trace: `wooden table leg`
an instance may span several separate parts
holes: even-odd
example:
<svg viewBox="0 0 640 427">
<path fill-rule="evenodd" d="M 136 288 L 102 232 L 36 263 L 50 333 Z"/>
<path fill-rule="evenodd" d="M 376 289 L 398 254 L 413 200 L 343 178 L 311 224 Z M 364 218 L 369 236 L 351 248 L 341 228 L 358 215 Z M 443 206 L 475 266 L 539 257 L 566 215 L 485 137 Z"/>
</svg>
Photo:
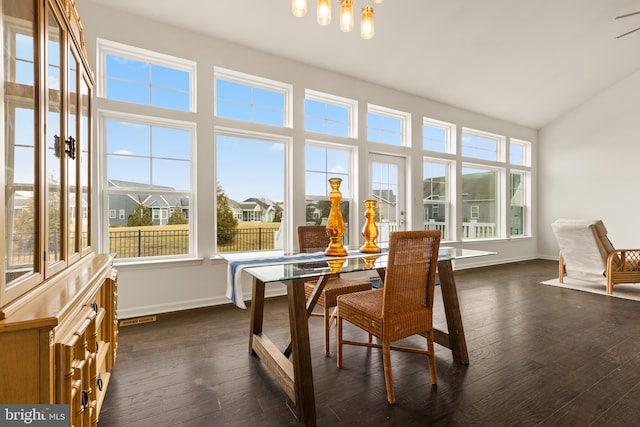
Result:
<svg viewBox="0 0 640 427">
<path fill-rule="evenodd" d="M 306 426 L 316 426 L 316 414 L 309 335 L 307 310 L 305 302 L 304 279 L 296 279 L 287 282 L 287 289 L 290 325 L 295 395 L 296 413 L 298 420 Z"/>
<path fill-rule="evenodd" d="M 255 278 L 253 280 L 253 285 L 252 300 L 250 310 L 250 326 L 249 349 L 250 355 L 257 356 L 253 348 L 253 342 L 254 334 L 261 334 L 263 327 L 264 306 L 265 294 L 265 283 Z"/>
<path fill-rule="evenodd" d="M 456 362 L 463 364 L 469 364 L 469 361 L 464 331 L 457 292 L 451 260 L 438 261 L 438 271 L 448 329 L 448 337 L 443 336 L 447 334 L 437 333 L 433 333 L 437 343 L 449 347 L 452 351 L 453 357 Z"/>
</svg>

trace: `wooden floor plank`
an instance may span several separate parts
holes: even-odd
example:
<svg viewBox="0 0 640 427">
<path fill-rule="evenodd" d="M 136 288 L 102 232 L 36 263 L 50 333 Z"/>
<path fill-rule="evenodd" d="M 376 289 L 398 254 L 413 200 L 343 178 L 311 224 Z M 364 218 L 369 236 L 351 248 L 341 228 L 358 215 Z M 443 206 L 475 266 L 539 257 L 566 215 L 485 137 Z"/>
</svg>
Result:
<svg viewBox="0 0 640 427">
<path fill-rule="evenodd" d="M 335 355 L 324 357 L 322 319 L 310 319 L 313 372 L 318 426 L 479 425 L 635 425 L 640 415 L 640 302 L 541 285 L 540 281 L 552 278 L 557 272 L 556 261 L 535 260 L 455 272 L 470 361 L 468 367 L 453 362 L 450 350 L 436 345 L 439 387 L 431 387 L 426 357 L 394 351 L 392 359 L 397 405 L 387 405 L 381 355 L 378 350 L 347 346 L 344 351 L 343 369 L 336 369 Z M 100 418 L 100 427 L 143 426 L 276 426 L 297 425 L 293 403 L 257 358 L 248 354 L 249 312 L 228 305 L 157 316 L 156 322 L 120 328 L 118 357 Z M 277 344 L 286 344 L 289 334 L 286 297 L 266 299 L 264 330 Z M 447 325 L 436 295 L 435 325 Z M 345 325 L 345 336 L 359 337 L 360 331 Z M 422 337 L 411 337 L 404 344 L 425 345 Z"/>
</svg>

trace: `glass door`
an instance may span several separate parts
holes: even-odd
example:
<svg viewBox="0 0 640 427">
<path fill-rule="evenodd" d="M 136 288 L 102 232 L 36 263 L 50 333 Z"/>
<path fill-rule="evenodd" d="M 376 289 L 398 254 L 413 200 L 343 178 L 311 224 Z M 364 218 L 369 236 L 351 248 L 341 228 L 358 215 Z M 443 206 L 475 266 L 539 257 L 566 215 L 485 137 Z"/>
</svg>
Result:
<svg viewBox="0 0 640 427">
<path fill-rule="evenodd" d="M 377 244 L 381 247 L 388 248 L 389 234 L 391 232 L 405 229 L 406 208 L 405 203 L 405 158 L 378 154 L 371 154 L 370 159 L 369 175 L 370 191 L 368 197 L 377 201 L 376 208 L 376 222 L 379 233 Z"/>
</svg>

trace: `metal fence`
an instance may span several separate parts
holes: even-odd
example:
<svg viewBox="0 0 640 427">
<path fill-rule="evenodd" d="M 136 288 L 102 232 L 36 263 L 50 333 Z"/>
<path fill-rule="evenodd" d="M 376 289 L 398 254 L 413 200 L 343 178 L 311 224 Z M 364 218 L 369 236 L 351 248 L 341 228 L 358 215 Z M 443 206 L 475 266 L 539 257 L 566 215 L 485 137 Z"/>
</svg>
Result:
<svg viewBox="0 0 640 427">
<path fill-rule="evenodd" d="M 128 258 L 172 255 L 185 254 L 189 252 L 189 230 L 138 230 L 128 230 L 118 231 L 110 230 L 109 235 L 109 252 L 116 253 L 118 258 Z"/>
<path fill-rule="evenodd" d="M 267 227 L 260 227 L 256 228 L 252 228 L 229 230 L 225 234 L 233 235 L 231 241 L 217 245 L 218 252 L 235 252 L 250 251 L 271 250 L 275 249 L 276 237 L 279 232 L 279 228 Z"/>
</svg>

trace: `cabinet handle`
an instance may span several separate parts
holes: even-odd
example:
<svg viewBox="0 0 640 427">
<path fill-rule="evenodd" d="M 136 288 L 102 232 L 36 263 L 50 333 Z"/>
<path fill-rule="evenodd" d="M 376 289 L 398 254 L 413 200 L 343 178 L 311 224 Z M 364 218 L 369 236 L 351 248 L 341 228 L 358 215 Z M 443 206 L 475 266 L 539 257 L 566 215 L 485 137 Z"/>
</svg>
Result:
<svg viewBox="0 0 640 427">
<path fill-rule="evenodd" d="M 103 381 L 100 376 L 101 375 L 98 375 L 97 382 L 97 386 L 99 391 L 102 391 L 103 389 Z"/>
<path fill-rule="evenodd" d="M 97 314 L 98 314 L 99 308 L 96 300 L 95 300 L 91 303 L 91 307 L 96 313 Z"/>
<path fill-rule="evenodd" d="M 81 396 L 81 403 L 83 408 L 87 408 L 88 407 L 89 399 L 89 393 L 85 390 L 83 390 Z"/>
<path fill-rule="evenodd" d="M 69 136 L 69 137 L 65 142 L 66 147 L 65 152 L 71 159 L 75 160 L 76 158 L 76 139 L 71 136 Z"/>
</svg>

